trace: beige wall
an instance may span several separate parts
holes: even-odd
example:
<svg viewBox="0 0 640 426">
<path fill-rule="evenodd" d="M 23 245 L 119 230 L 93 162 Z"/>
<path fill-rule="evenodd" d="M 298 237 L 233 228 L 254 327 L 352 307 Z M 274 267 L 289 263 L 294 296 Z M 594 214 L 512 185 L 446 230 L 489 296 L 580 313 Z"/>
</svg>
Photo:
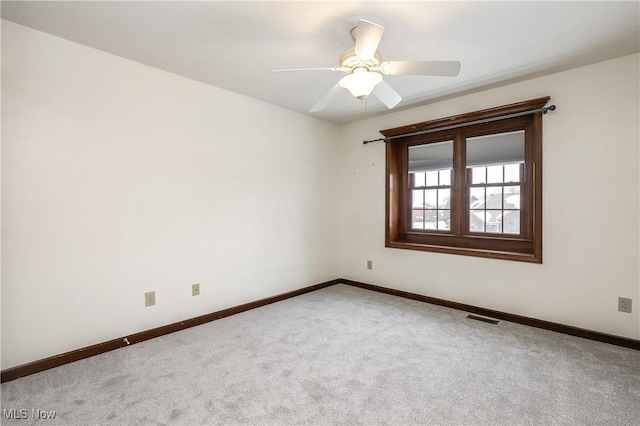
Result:
<svg viewBox="0 0 640 426">
<path fill-rule="evenodd" d="M 335 196 L 337 126 L 110 55 L 5 21 L 2 30 L 3 149 L 2 168 L 3 197 L 2 238 L 2 369 L 335 278 L 338 274 Z M 144 292 L 156 290 L 157 306 L 144 308 Z M 201 283 L 201 296 L 191 297 L 191 283 Z"/>
<path fill-rule="evenodd" d="M 635 55 L 619 59 L 366 120 L 341 128 L 341 273 L 343 277 L 435 297 L 637 339 L 640 335 L 639 264 L 639 57 Z M 383 143 L 363 145 L 362 140 L 380 137 L 379 130 L 550 95 L 558 110 L 544 116 L 543 159 L 543 265 L 384 248 L 384 218 L 385 156 Z M 631 314 L 617 312 L 617 296 L 632 297 L 635 311 Z M 373 260 L 373 270 L 366 270 L 367 259 Z"/>
</svg>

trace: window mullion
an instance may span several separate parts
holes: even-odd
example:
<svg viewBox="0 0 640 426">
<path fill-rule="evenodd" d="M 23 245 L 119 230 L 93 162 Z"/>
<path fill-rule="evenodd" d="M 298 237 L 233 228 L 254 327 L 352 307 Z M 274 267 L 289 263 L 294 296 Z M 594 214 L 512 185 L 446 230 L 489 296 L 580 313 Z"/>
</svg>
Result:
<svg viewBox="0 0 640 426">
<path fill-rule="evenodd" d="M 468 226 L 467 209 L 467 204 L 466 199 L 468 198 L 466 160 L 466 151 L 464 138 L 459 132 L 454 139 L 454 180 L 452 183 L 451 210 L 452 232 L 457 235 L 464 234 Z"/>
<path fill-rule="evenodd" d="M 410 174 L 404 172 L 408 167 L 408 150 L 406 146 L 404 146 L 401 152 L 403 174 L 400 177 L 401 181 L 399 185 L 403 190 L 404 193 L 401 198 L 401 207 L 399 210 L 398 214 L 400 218 L 400 224 L 399 228 L 404 232 L 408 231 L 411 227 L 412 203 L 412 186 Z"/>
<path fill-rule="evenodd" d="M 535 159 L 534 144 L 532 140 L 532 133 L 528 127 L 525 131 L 525 164 L 523 165 L 524 173 L 521 189 L 521 203 L 522 207 L 521 214 L 521 220 L 524 226 L 523 231 L 524 238 L 532 238 L 533 224 L 533 218 L 531 214 L 533 207 L 533 193 L 534 189 L 533 184 L 535 172 Z"/>
</svg>

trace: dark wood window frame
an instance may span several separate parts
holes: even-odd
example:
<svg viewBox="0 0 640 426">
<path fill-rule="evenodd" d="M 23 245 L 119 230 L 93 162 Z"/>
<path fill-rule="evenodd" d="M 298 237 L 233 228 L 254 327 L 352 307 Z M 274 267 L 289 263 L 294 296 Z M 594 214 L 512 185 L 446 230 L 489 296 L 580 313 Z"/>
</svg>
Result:
<svg viewBox="0 0 640 426">
<path fill-rule="evenodd" d="M 549 96 L 508 105 L 380 131 L 387 138 L 386 147 L 386 184 L 385 247 L 418 250 L 529 262 L 542 264 L 542 109 L 549 101 Z M 521 130 L 525 130 L 525 157 L 521 187 L 520 235 L 469 232 L 469 192 L 470 184 L 466 161 L 466 138 Z M 413 229 L 411 225 L 411 203 L 408 158 L 408 147 L 438 142 L 446 140 L 454 140 L 453 179 L 451 183 L 451 215 L 450 230 L 446 232 L 434 230 Z M 424 131 L 428 132 L 420 135 L 408 135 Z"/>
</svg>

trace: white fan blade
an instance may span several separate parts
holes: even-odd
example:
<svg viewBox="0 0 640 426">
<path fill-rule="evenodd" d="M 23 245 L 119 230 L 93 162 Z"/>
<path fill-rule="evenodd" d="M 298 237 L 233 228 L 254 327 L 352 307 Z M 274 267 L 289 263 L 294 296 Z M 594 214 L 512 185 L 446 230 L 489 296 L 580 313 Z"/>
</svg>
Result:
<svg viewBox="0 0 640 426">
<path fill-rule="evenodd" d="M 310 110 L 309 112 L 316 112 L 320 111 L 326 107 L 335 97 L 342 89 L 340 85 L 336 83 Z"/>
<path fill-rule="evenodd" d="M 374 56 L 384 31 L 384 27 L 366 20 L 360 19 L 358 23 L 356 36 L 355 53 L 361 60 L 366 61 L 371 60 Z"/>
<path fill-rule="evenodd" d="M 388 61 L 382 63 L 380 66 L 380 70 L 383 74 L 390 75 L 413 75 L 436 76 L 449 76 L 454 77 L 458 75 L 460 71 L 461 63 L 458 61 Z"/>
<path fill-rule="evenodd" d="M 340 68 L 298 68 L 294 69 L 282 69 L 270 70 L 269 72 L 273 73 L 286 72 L 310 71 L 344 71 L 344 69 Z"/>
<path fill-rule="evenodd" d="M 382 80 L 381 82 L 376 85 L 373 89 L 372 93 L 390 109 L 394 108 L 402 99 L 402 98 L 386 81 Z"/>
</svg>

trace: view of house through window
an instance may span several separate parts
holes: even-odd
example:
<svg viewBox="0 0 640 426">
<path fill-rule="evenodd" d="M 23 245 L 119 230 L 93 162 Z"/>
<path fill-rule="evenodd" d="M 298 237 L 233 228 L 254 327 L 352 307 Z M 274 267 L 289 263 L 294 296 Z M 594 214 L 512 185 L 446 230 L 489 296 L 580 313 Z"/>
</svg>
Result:
<svg viewBox="0 0 640 426">
<path fill-rule="evenodd" d="M 515 131 L 470 138 L 466 138 L 466 155 L 467 177 L 469 185 L 469 232 L 515 234 L 520 234 L 521 212 L 521 203 L 525 154 L 525 131 Z"/>
</svg>

